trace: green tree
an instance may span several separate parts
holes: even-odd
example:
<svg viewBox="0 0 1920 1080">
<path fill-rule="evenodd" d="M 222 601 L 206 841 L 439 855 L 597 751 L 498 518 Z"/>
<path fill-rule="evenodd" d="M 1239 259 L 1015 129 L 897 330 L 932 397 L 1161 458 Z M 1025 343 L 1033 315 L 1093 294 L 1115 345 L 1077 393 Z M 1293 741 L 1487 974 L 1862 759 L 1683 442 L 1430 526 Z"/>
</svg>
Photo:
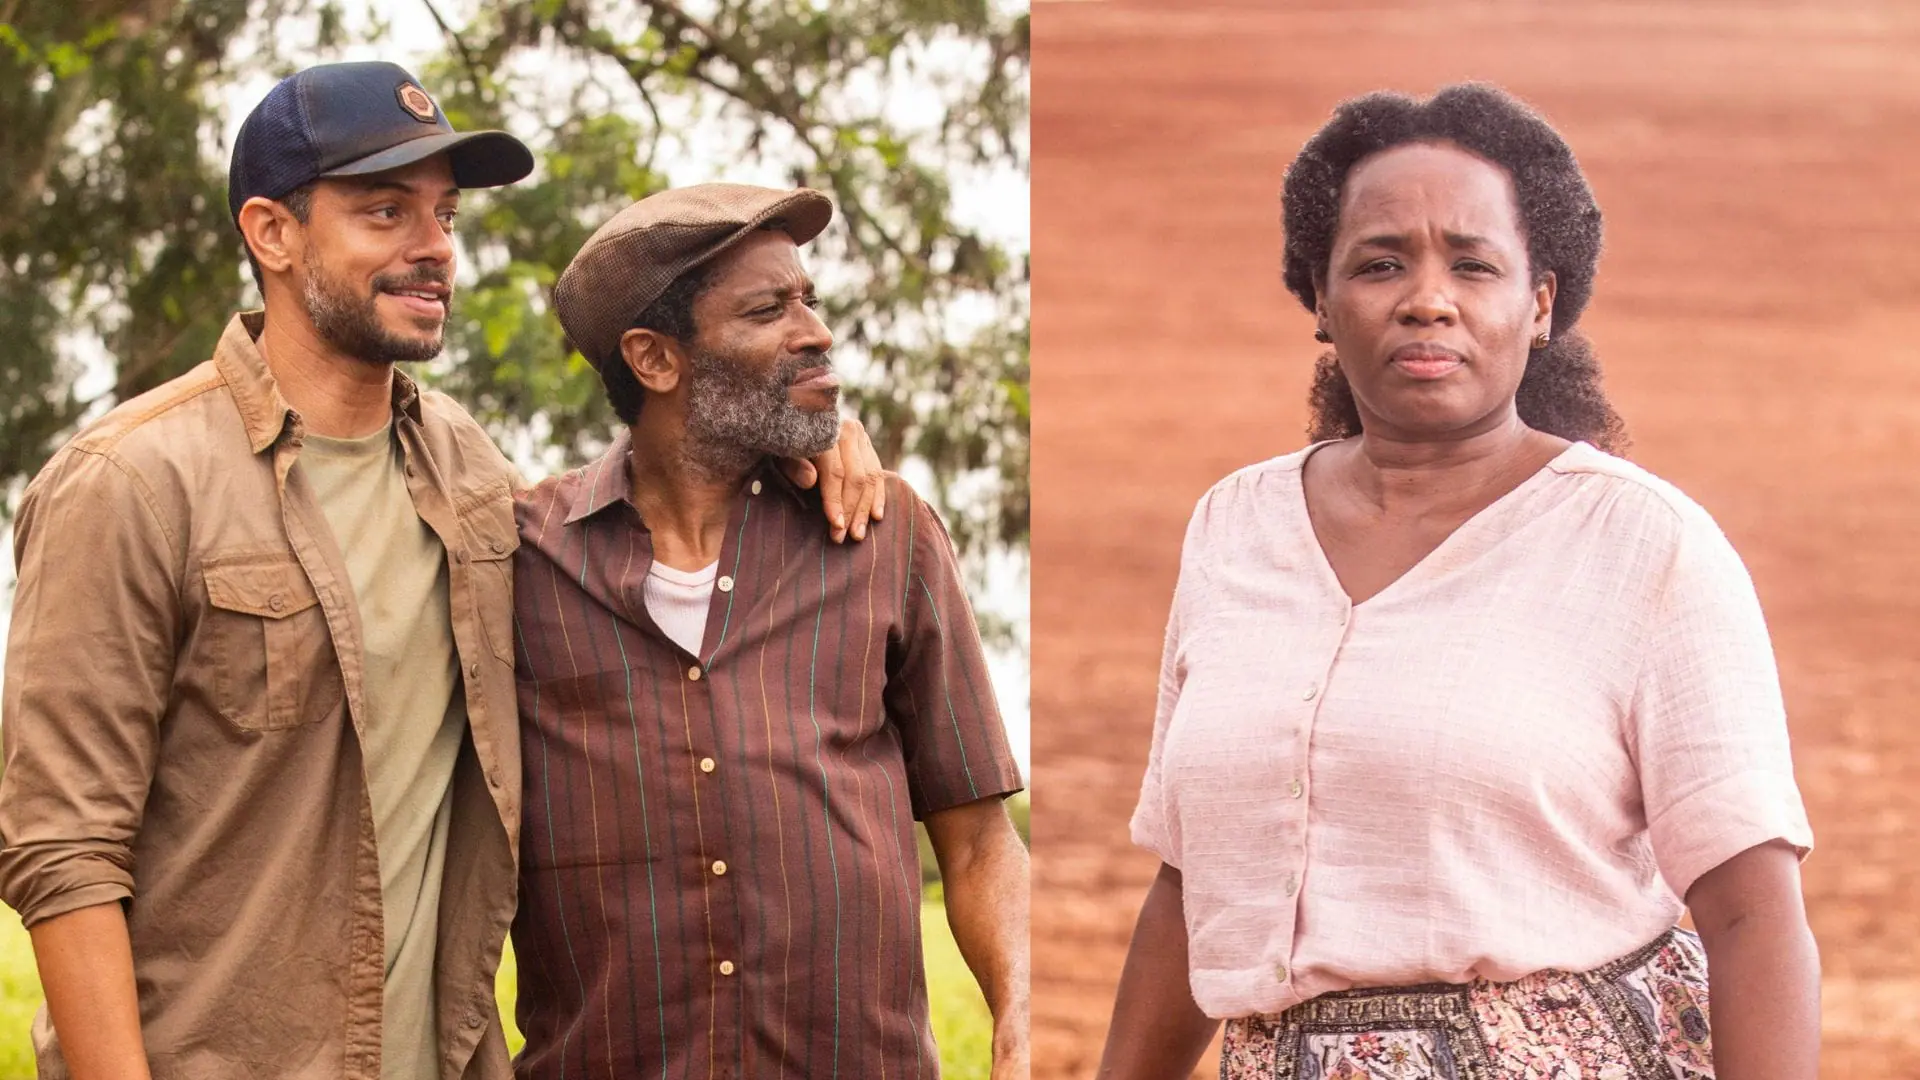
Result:
<svg viewBox="0 0 1920 1080">
<path fill-rule="evenodd" d="M 889 461 L 925 461 L 961 548 L 974 553 L 1027 542 L 1028 333 L 1027 256 L 954 219 L 955 179 L 1025 168 L 1027 17 L 998 14 L 982 0 L 730 0 L 701 7 L 630 0 L 502 0 L 463 20 L 425 0 L 393 0 L 425 7 L 444 31 L 445 53 L 419 73 L 458 127 L 506 126 L 533 144 L 541 164 L 530 182 L 473 200 L 461 227 L 467 266 L 446 354 L 424 374 L 468 404 L 509 446 L 575 462 L 604 440 L 614 422 L 593 372 L 566 344 L 547 303 L 553 279 L 593 229 L 624 204 L 669 184 L 725 176 L 815 186 L 833 195 L 843 220 L 811 253 L 841 354 L 864 372 L 849 394 Z M 0 333 L 10 357 L 0 368 L 0 488 L 30 474 L 85 415 L 178 374 L 207 356 L 229 314 L 248 296 L 241 245 L 225 209 L 224 95 L 236 79 L 330 58 L 346 40 L 346 15 L 338 5 L 303 0 L 0 0 L 0 152 L 10 164 L 0 182 Z M 84 355 L 104 356 L 111 384 L 82 394 Z"/>
</svg>

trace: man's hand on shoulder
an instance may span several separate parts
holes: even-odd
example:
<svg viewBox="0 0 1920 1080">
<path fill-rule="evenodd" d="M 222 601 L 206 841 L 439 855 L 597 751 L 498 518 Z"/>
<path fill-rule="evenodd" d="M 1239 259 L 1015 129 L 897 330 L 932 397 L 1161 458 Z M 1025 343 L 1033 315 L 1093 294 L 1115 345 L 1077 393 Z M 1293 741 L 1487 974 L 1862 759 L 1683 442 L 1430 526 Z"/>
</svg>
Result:
<svg viewBox="0 0 1920 1080">
<path fill-rule="evenodd" d="M 837 444 L 810 461 L 787 459 L 781 461 L 781 469 L 796 485 L 804 489 L 819 485 L 824 511 L 831 526 L 834 542 L 843 542 L 850 534 L 855 541 L 864 539 L 869 522 L 883 521 L 886 503 L 886 490 L 882 465 L 863 425 L 856 418 L 842 419 Z"/>
</svg>

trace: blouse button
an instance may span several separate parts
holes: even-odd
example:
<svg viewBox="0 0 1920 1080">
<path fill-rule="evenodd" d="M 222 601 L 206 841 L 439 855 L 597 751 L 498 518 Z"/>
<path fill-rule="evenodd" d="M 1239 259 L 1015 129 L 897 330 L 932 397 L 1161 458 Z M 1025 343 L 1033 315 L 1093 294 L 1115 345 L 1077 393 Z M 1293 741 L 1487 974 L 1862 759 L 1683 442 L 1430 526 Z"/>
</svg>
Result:
<svg viewBox="0 0 1920 1080">
<path fill-rule="evenodd" d="M 1289 976 L 1288 970 L 1284 964 L 1276 965 L 1275 973 L 1278 980 L 1284 983 L 1288 980 Z"/>
<path fill-rule="evenodd" d="M 1303 794 L 1303 786 L 1297 779 L 1289 783 L 1288 790 L 1289 797 L 1297 799 Z"/>
<path fill-rule="evenodd" d="M 1303 700 L 1310 701 L 1317 697 L 1319 689 L 1316 685 L 1309 685 L 1303 692 L 1302 696 Z"/>
</svg>

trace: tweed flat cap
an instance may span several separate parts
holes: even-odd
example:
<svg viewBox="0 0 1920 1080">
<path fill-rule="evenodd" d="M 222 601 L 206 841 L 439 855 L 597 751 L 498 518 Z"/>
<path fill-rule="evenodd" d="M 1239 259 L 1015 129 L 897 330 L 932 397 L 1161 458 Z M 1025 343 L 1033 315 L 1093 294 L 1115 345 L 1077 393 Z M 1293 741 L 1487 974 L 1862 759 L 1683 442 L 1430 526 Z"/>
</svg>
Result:
<svg viewBox="0 0 1920 1080">
<path fill-rule="evenodd" d="M 832 219 L 833 205 L 825 195 L 810 189 L 781 190 L 740 184 L 708 183 L 656 193 L 619 212 L 590 237 L 559 277 L 554 290 L 555 311 L 570 341 L 596 368 L 617 353 L 620 339 L 636 318 L 682 274 L 718 256 L 755 232 L 776 222 L 800 245 L 816 237 Z"/>
</svg>

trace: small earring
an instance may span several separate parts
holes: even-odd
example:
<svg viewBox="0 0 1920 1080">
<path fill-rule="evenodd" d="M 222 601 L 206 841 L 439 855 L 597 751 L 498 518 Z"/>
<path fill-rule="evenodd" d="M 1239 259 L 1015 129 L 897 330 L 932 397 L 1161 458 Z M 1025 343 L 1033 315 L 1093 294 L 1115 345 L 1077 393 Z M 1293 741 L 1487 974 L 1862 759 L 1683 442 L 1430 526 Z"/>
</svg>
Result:
<svg viewBox="0 0 1920 1080">
<path fill-rule="evenodd" d="M 1549 333 L 1543 332 L 1536 335 L 1532 340 L 1532 348 L 1536 350 L 1544 349 L 1548 347 L 1550 340 Z"/>
<path fill-rule="evenodd" d="M 1332 339 L 1325 329 L 1317 327 L 1314 332 L 1314 338 L 1317 342 L 1324 343 L 1332 343 Z"/>
</svg>

